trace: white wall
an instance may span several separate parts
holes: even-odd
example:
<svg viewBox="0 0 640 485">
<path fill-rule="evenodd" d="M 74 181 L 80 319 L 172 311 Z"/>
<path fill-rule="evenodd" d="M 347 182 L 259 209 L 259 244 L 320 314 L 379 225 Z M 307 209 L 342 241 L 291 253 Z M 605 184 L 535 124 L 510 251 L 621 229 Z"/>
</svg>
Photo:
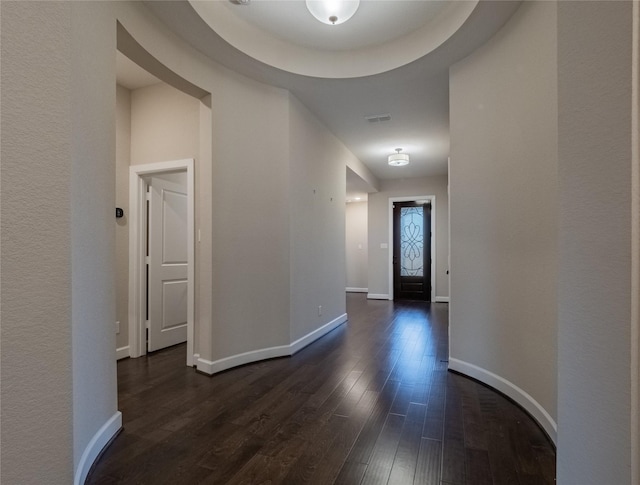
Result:
<svg viewBox="0 0 640 485">
<path fill-rule="evenodd" d="M 558 421 L 559 425 L 557 471 L 559 484 L 638 483 L 640 454 L 638 448 L 631 448 L 632 430 L 637 433 L 638 409 L 632 410 L 631 381 L 638 382 L 638 374 L 632 372 L 633 350 L 637 359 L 638 348 L 631 344 L 633 322 L 631 318 L 632 305 L 637 303 L 637 293 L 631 294 L 632 268 L 632 188 L 639 189 L 638 180 L 632 177 L 632 166 L 638 167 L 637 153 L 632 160 L 632 142 L 638 147 L 638 127 L 632 128 L 632 2 L 604 2 L 558 2 L 559 167 L 558 171 L 560 192 L 558 347 Z M 635 478 L 630 477 L 635 464 Z"/>
<path fill-rule="evenodd" d="M 381 180 L 379 192 L 369 194 L 368 203 L 369 248 L 368 261 L 369 294 L 384 295 L 389 295 L 389 250 L 379 247 L 382 242 L 390 245 L 389 236 L 389 199 L 395 197 L 404 197 L 434 195 L 436 199 L 435 205 L 436 215 L 435 227 L 436 236 L 435 240 L 436 246 L 435 266 L 436 270 L 435 281 L 431 283 L 435 288 L 435 298 L 446 300 L 449 296 L 448 277 L 447 273 L 448 267 L 448 216 L 447 175 L 438 176 L 410 179 Z"/>
<path fill-rule="evenodd" d="M 366 290 L 368 287 L 368 204 L 365 200 L 364 202 L 353 202 L 346 204 L 346 287 L 353 289 L 362 289 Z"/>
<path fill-rule="evenodd" d="M 124 348 L 129 345 L 128 324 L 128 289 L 129 239 L 128 235 L 129 227 L 128 223 L 129 217 L 129 173 L 131 146 L 131 90 L 116 84 L 116 154 L 115 204 L 124 210 L 124 217 L 116 219 L 116 318 L 120 323 L 120 331 L 116 335 L 116 348 Z"/>
<path fill-rule="evenodd" d="M 289 337 L 290 282 L 289 223 L 288 96 L 285 91 L 258 84 L 239 76 L 225 75 L 211 84 L 213 124 L 212 237 L 213 270 L 211 358 L 204 357 L 214 361 L 245 352 L 287 344 Z"/>
<path fill-rule="evenodd" d="M 71 216 L 69 209 L 72 200 L 71 89 L 69 76 L 72 71 L 68 27 L 70 6 L 50 3 L 37 5 L 26 2 L 1 2 L 1 35 L 2 77 L 1 102 L 2 142 L 1 146 L 2 172 L 1 236 L 2 276 L 1 403 L 1 440 L 2 482 L 7 484 L 30 483 L 71 483 L 73 479 L 73 441 L 72 343 Z"/>
<path fill-rule="evenodd" d="M 95 457 L 95 448 L 101 448 L 109 434 L 113 433 L 121 426 L 121 414 L 117 411 L 116 370 L 114 363 L 115 333 L 115 282 L 114 257 L 115 239 L 114 222 L 115 195 L 114 190 L 115 170 L 115 85 L 113 76 L 115 32 L 109 5 L 82 3 L 72 6 L 71 19 L 72 31 L 71 44 L 72 130 L 69 137 L 73 145 L 71 219 L 72 318 L 74 475 L 76 480 L 81 480 L 77 473 L 87 471 Z"/>
<path fill-rule="evenodd" d="M 452 67 L 450 73 L 450 115 L 451 157 L 450 164 L 451 222 L 450 368 L 469 374 L 498 388 L 526 407 L 555 439 L 556 404 L 557 212 L 557 133 L 556 4 L 552 2 L 525 2 L 503 28 L 483 47 Z"/>
<path fill-rule="evenodd" d="M 290 167 L 289 171 L 291 272 L 291 342 L 299 339 L 322 325 L 344 316 L 346 311 L 345 288 L 345 222 L 346 164 L 353 156 L 336 137 L 325 128 L 296 98 L 289 95 L 289 151 Z"/>
<path fill-rule="evenodd" d="M 131 91 L 131 164 L 135 165 L 192 158 L 197 159 L 199 148 L 199 109 L 200 101 L 164 83 L 160 83 Z"/>
</svg>

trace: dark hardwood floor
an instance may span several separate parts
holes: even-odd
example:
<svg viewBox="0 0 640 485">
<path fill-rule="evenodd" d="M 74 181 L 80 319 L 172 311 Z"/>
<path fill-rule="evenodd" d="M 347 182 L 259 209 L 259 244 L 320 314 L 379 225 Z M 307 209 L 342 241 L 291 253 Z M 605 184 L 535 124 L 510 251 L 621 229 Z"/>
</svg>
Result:
<svg viewBox="0 0 640 485">
<path fill-rule="evenodd" d="M 243 366 L 208 378 L 184 366 L 186 347 L 182 345 L 146 357 L 118 362 L 119 409 L 123 412 L 124 428 L 96 463 L 86 483 L 93 484 L 362 484 L 552 484 L 555 476 L 555 451 L 543 432 L 524 411 L 499 394 L 470 379 L 447 371 L 447 305 L 411 302 L 366 301 L 364 294 L 347 294 L 348 322 L 294 356 Z"/>
</svg>

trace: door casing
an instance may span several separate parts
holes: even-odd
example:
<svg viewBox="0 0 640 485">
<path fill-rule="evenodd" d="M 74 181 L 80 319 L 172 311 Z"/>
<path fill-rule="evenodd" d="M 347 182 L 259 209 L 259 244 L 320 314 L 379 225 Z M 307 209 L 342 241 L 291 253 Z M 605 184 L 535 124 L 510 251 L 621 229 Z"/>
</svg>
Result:
<svg viewBox="0 0 640 485">
<path fill-rule="evenodd" d="M 431 277 L 430 301 L 434 303 L 435 299 L 436 283 L 435 277 L 436 271 L 436 260 L 435 256 L 436 242 L 436 199 L 435 195 L 425 195 L 423 196 L 415 196 L 393 197 L 389 197 L 388 221 L 389 225 L 388 250 L 388 273 L 389 277 L 388 284 L 389 300 L 394 300 L 394 283 L 393 260 L 394 247 L 393 228 L 393 206 L 395 202 L 422 201 L 428 201 L 431 205 L 431 236 L 430 241 Z"/>
<path fill-rule="evenodd" d="M 187 255 L 188 260 L 187 307 L 187 347 L 186 366 L 194 366 L 194 341 L 195 271 L 194 232 L 195 223 L 194 190 L 194 159 L 183 160 L 171 161 L 140 165 L 134 165 L 130 167 L 129 245 L 129 344 L 131 357 L 139 357 L 146 354 L 146 320 L 145 316 L 146 288 L 146 202 L 147 182 L 143 179 L 149 175 L 186 170 L 188 198 L 187 205 L 188 248 Z"/>
</svg>

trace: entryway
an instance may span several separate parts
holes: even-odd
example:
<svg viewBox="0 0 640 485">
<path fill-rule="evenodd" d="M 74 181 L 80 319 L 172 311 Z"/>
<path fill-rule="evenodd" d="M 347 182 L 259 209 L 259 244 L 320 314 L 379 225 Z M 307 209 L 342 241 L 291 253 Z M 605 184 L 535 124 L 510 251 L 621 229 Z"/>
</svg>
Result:
<svg viewBox="0 0 640 485">
<path fill-rule="evenodd" d="M 433 293 L 435 241 L 434 227 L 435 213 L 435 197 L 431 196 L 414 197 L 390 198 L 390 238 L 391 246 L 389 251 L 390 257 L 390 299 L 402 300 L 433 301 L 434 297 Z"/>
<path fill-rule="evenodd" d="M 429 203 L 419 203 L 415 201 L 395 202 L 393 208 L 394 242 L 393 246 L 394 300 L 414 300 L 429 301 L 431 286 L 431 258 L 428 250 L 431 245 L 431 207 Z"/>
<path fill-rule="evenodd" d="M 187 365 L 193 365 L 194 325 L 194 186 L 193 159 L 182 160 L 134 166 L 130 167 L 130 275 L 129 288 L 130 340 L 131 356 L 135 357 L 186 341 L 187 345 Z"/>
</svg>

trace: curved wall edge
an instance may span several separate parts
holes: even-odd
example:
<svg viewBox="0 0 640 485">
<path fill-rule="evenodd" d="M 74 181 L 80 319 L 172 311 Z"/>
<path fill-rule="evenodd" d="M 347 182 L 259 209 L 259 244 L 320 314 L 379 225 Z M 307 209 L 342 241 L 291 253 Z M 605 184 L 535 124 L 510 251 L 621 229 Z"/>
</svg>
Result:
<svg viewBox="0 0 640 485">
<path fill-rule="evenodd" d="M 75 472 L 74 485 L 83 485 L 94 462 L 108 443 L 117 433 L 122 427 L 122 414 L 118 410 L 112 417 L 107 420 L 91 439 L 84 451 Z"/>
<path fill-rule="evenodd" d="M 528 393 L 516 385 L 500 376 L 473 364 L 454 358 L 450 358 L 448 369 L 463 374 L 478 380 L 504 394 L 518 404 L 534 418 L 547 434 L 557 447 L 557 424 L 545 409 Z"/>
<path fill-rule="evenodd" d="M 347 321 L 347 314 L 345 313 L 315 330 L 287 345 L 265 348 L 242 353 L 227 357 L 214 361 L 198 358 L 196 362 L 197 370 L 206 374 L 211 375 L 239 366 L 272 358 L 291 356 L 325 335 Z"/>
</svg>

